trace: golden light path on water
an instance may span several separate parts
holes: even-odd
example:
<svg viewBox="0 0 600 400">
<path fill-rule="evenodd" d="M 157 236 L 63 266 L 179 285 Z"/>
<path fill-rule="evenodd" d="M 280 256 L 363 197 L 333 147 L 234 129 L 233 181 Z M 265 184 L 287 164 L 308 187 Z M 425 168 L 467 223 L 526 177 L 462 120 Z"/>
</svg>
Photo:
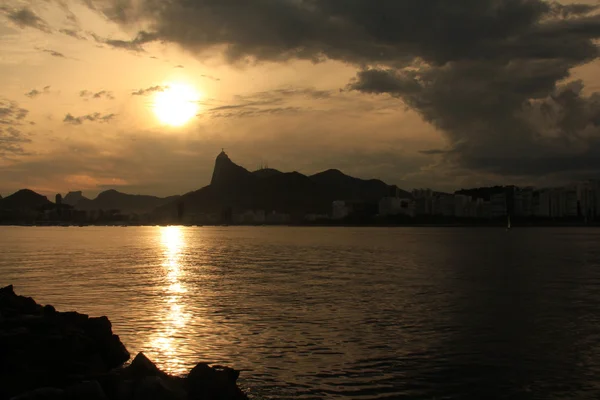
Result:
<svg viewBox="0 0 600 400">
<path fill-rule="evenodd" d="M 150 341 L 150 347 L 160 353 L 164 370 L 173 373 L 180 373 L 186 370 L 185 361 L 180 357 L 182 344 L 177 338 L 183 336 L 183 331 L 190 319 L 190 313 L 186 312 L 184 299 L 187 289 L 181 281 L 181 277 L 184 273 L 183 266 L 184 250 L 186 245 L 184 235 L 181 227 L 176 226 L 160 227 L 161 243 L 164 255 L 162 264 L 164 276 L 164 303 L 161 309 L 163 314 L 160 319 L 162 324 Z"/>
</svg>

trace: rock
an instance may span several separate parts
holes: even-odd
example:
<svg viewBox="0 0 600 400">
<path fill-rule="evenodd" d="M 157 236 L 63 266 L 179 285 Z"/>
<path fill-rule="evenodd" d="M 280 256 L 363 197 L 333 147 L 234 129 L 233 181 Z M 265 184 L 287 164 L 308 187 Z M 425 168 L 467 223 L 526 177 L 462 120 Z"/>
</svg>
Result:
<svg viewBox="0 0 600 400">
<path fill-rule="evenodd" d="M 129 359 L 129 354 L 118 336 L 112 334 L 112 326 L 107 317 L 93 318 L 75 312 L 59 313 L 51 306 L 42 307 L 31 298 L 16 295 L 12 287 L 0 288 L 0 311 L 5 319 L 0 326 L 0 400 L 5 400 L 26 391 L 49 386 L 63 388 L 82 379 L 108 373 L 113 368 L 121 366 Z"/>
<path fill-rule="evenodd" d="M 188 400 L 243 400 L 247 398 L 235 383 L 240 374 L 236 370 L 224 367 L 214 367 L 201 363 L 196 366 L 186 378 L 172 376 L 162 371 L 142 353 L 138 354 L 129 366 L 121 368 L 130 355 L 118 336 L 113 334 L 110 320 L 106 317 L 91 318 L 87 315 L 74 312 L 59 312 L 50 305 L 42 307 L 31 298 L 16 295 L 12 286 L 0 288 L 0 400 Z"/>
<path fill-rule="evenodd" d="M 150 360 L 141 352 L 136 355 L 136 356 L 130 365 L 126 369 L 126 373 L 135 378 L 141 378 L 149 376 L 157 376 L 163 374 L 154 363 Z"/>
<path fill-rule="evenodd" d="M 115 393 L 114 399 L 119 400 L 129 400 L 133 399 L 135 390 L 134 380 L 125 380 L 120 382 Z"/>
<path fill-rule="evenodd" d="M 198 363 L 190 372 L 187 378 L 188 399 L 217 400 L 225 400 L 248 399 L 237 386 L 236 381 L 240 373 L 230 368 L 216 367 L 211 367 L 204 363 Z"/>
<path fill-rule="evenodd" d="M 97 381 L 85 381 L 78 384 L 68 387 L 65 392 L 65 400 L 108 400 L 108 399 L 101 386 Z"/>
<path fill-rule="evenodd" d="M 64 390 L 59 389 L 55 388 L 40 388 L 35 390 L 34 390 L 12 398 L 11 400 L 65 400 L 64 394 L 65 396 Z"/>
<path fill-rule="evenodd" d="M 87 319 L 85 325 L 85 329 L 86 333 L 92 337 L 100 339 L 112 335 L 112 326 L 109 319 L 105 316 L 100 317 L 94 317 Z"/>
<path fill-rule="evenodd" d="M 8 285 L 8 286 L 1 288 L 0 289 L 0 296 L 15 296 L 14 288 L 13 285 Z"/>
<path fill-rule="evenodd" d="M 57 313 L 55 308 L 51 305 L 47 305 L 43 307 L 43 314 L 48 316 L 49 315 L 54 315 Z"/>
<path fill-rule="evenodd" d="M 135 392 L 134 400 L 185 400 L 187 396 L 185 391 L 181 388 L 169 383 L 164 379 L 158 376 L 147 376 L 141 380 Z"/>
<path fill-rule="evenodd" d="M 112 369 L 120 366 L 130 359 L 130 354 L 124 345 L 120 340 L 119 335 L 112 335 L 103 343 L 103 351 L 104 359 L 106 366 L 110 369 Z"/>
</svg>

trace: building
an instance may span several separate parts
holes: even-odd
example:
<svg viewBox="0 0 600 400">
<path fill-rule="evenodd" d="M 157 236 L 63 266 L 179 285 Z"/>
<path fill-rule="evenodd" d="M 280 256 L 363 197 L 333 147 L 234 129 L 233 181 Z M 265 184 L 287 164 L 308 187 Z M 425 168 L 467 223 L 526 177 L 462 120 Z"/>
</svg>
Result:
<svg viewBox="0 0 600 400">
<path fill-rule="evenodd" d="M 492 218 L 492 206 L 491 201 L 482 201 L 479 209 L 480 214 L 478 216 L 481 218 L 488 218 L 486 219 Z"/>
<path fill-rule="evenodd" d="M 414 216 L 415 211 L 414 204 L 410 199 L 405 199 L 394 197 L 384 197 L 379 202 L 379 215 L 382 216 L 399 215 Z"/>
<path fill-rule="evenodd" d="M 233 214 L 232 219 L 234 223 L 239 224 L 264 224 L 266 221 L 265 211 L 261 210 L 256 211 L 252 210 L 248 210 L 241 213 L 237 213 Z"/>
<path fill-rule="evenodd" d="M 332 219 L 336 220 L 340 220 L 346 218 L 350 213 L 350 208 L 346 203 L 345 201 L 334 201 L 332 204 Z"/>
<path fill-rule="evenodd" d="M 427 215 L 434 215 L 434 203 L 435 201 L 432 189 L 416 189 L 411 192 L 414 199 L 414 204 L 415 210 L 414 214 L 418 216 Z"/>
<path fill-rule="evenodd" d="M 551 193 L 549 189 L 542 189 L 534 193 L 533 202 L 533 212 L 534 216 L 541 218 L 547 218 L 551 216 L 551 206 L 550 208 L 551 200 Z"/>
<path fill-rule="evenodd" d="M 462 218 L 469 217 L 469 206 L 471 202 L 471 197 L 465 195 L 457 194 L 453 196 L 454 200 L 454 216 L 458 218 Z"/>
<path fill-rule="evenodd" d="M 490 199 L 491 205 L 491 217 L 496 218 L 506 216 L 508 215 L 507 202 L 507 198 L 506 193 L 497 193 L 491 195 Z"/>
<path fill-rule="evenodd" d="M 600 186 L 598 181 L 591 180 L 578 183 L 576 186 L 579 215 L 586 220 L 595 220 L 600 210 Z"/>
<path fill-rule="evenodd" d="M 292 217 L 288 214 L 282 213 L 278 213 L 274 211 L 265 215 L 265 222 L 269 224 L 286 224 L 290 222 Z"/>
</svg>

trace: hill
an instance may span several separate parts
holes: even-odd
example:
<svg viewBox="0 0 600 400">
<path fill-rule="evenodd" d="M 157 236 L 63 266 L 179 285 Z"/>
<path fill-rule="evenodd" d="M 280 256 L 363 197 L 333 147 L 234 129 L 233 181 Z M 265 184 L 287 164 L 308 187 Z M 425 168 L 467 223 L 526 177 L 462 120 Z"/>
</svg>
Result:
<svg viewBox="0 0 600 400">
<path fill-rule="evenodd" d="M 0 199 L 0 209 L 11 210 L 37 210 L 51 203 L 46 196 L 41 195 L 29 189 L 22 189 L 4 198 Z"/>
<path fill-rule="evenodd" d="M 65 205 L 66 204 L 73 206 L 76 206 L 80 201 L 85 200 L 90 200 L 83 196 L 82 191 L 72 191 L 66 194 L 62 201 Z"/>
<path fill-rule="evenodd" d="M 180 196 L 173 196 L 162 198 L 146 195 L 134 195 L 123 193 L 112 189 L 100 193 L 95 199 L 91 200 L 81 196 L 75 205 L 76 209 L 88 211 L 91 210 L 119 210 L 123 213 L 137 213 L 141 214 L 150 212 L 159 207 L 165 204 L 171 203 L 176 200 Z M 65 199 L 69 196 L 67 195 Z"/>
<path fill-rule="evenodd" d="M 336 169 L 332 169 L 310 176 L 310 179 L 324 188 L 330 197 L 338 199 L 351 200 L 359 200 L 371 202 L 377 202 L 383 197 L 394 195 L 397 188 L 389 185 L 377 179 L 365 180 L 349 176 Z M 400 197 L 412 197 L 408 192 L 398 189 Z"/>
<path fill-rule="evenodd" d="M 251 210 L 277 211 L 302 216 L 308 213 L 328 213 L 331 209 L 332 202 L 336 200 L 347 200 L 362 201 L 374 203 L 398 190 L 400 195 L 411 197 L 408 193 L 386 184 L 379 180 L 364 180 L 348 176 L 337 170 L 330 170 L 310 176 L 296 172 L 286 173 L 271 169 L 263 169 L 251 172 L 233 162 L 223 151 L 216 159 L 210 185 L 185 195 L 173 202 L 158 208 L 156 214 L 164 217 L 177 215 L 177 206 L 182 206 L 186 213 L 215 213 L 220 214 L 226 210 L 240 211 Z"/>
<path fill-rule="evenodd" d="M 261 179 L 283 174 L 282 172 L 275 169 L 268 168 L 264 168 L 253 172 L 253 175 Z"/>
</svg>

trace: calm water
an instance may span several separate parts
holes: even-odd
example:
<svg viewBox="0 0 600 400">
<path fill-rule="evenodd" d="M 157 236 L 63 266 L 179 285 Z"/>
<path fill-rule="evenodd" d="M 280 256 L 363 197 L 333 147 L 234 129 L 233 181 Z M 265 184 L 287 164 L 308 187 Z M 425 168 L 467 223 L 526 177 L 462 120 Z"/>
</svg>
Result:
<svg viewBox="0 0 600 400">
<path fill-rule="evenodd" d="M 56 306 L 60 310 L 76 310 L 94 315 L 107 315 L 131 352 L 144 351 L 163 368 L 173 372 L 184 372 L 200 361 L 230 365 L 243 370 L 241 384 L 256 399 L 597 399 L 600 395 L 600 230 L 570 229 L 460 229 L 236 228 L 132 227 L 40 228 L 0 227 L 0 285 L 15 284 L 17 292 Z"/>
</svg>

